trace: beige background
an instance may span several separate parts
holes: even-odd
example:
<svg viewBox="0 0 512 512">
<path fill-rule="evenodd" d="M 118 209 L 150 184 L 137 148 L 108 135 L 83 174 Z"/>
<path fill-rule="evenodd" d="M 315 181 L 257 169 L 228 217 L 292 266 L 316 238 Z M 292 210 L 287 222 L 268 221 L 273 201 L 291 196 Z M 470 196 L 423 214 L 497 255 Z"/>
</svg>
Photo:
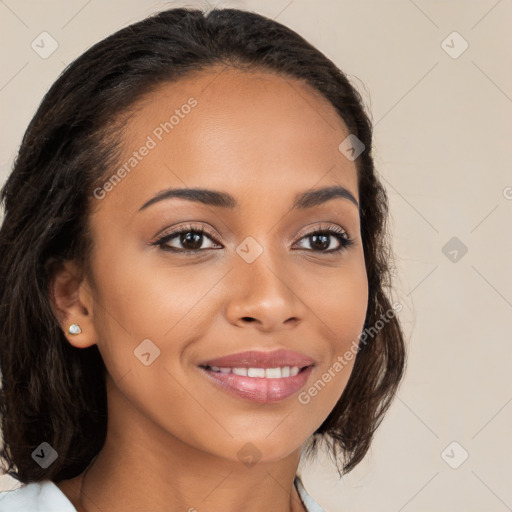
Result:
<svg viewBox="0 0 512 512">
<path fill-rule="evenodd" d="M 394 245 L 397 256 L 397 297 L 405 307 L 401 315 L 409 342 L 409 362 L 406 378 L 364 461 L 340 482 L 328 458 L 303 468 L 305 488 L 330 512 L 343 511 L 403 512 L 512 511 L 512 388 L 510 384 L 512 308 L 512 277 L 509 266 L 512 253 L 512 182 L 510 156 L 512 101 L 511 34 L 512 4 L 511 0 L 397 0 L 393 1 L 267 0 L 221 2 L 217 5 L 245 8 L 270 16 L 296 30 L 337 63 L 363 95 L 375 122 L 375 159 L 390 196 Z M 1 121 L 0 184 L 6 179 L 23 133 L 43 95 L 67 63 L 96 42 L 120 28 L 166 7 L 182 5 L 207 6 L 207 2 L 188 2 L 68 0 L 52 1 L 0 0 L 1 66 L 0 89 Z M 31 43 L 42 31 L 48 31 L 60 46 L 45 60 L 32 50 Z M 464 256 L 455 246 L 441 250 L 453 236 L 469 250 Z M 12 487 L 12 481 L 3 477 L 3 489 Z M 463 460 L 464 449 L 470 456 L 456 469 L 451 468 Z M 470 45 L 459 57 L 465 41 Z"/>
</svg>

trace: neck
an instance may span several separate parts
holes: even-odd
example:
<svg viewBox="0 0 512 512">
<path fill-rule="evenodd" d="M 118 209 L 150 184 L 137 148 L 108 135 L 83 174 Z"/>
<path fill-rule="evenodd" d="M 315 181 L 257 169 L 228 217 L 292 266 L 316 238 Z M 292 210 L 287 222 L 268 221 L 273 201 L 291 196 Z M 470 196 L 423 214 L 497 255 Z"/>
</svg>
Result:
<svg viewBox="0 0 512 512">
<path fill-rule="evenodd" d="M 185 443 L 163 430 L 150 420 L 137 413 L 135 408 L 124 399 L 114 385 L 112 393 L 117 393 L 116 401 L 109 398 L 109 425 L 105 445 L 89 466 L 72 484 L 64 482 L 58 485 L 73 503 L 78 512 L 90 512 L 100 510 L 131 512 L 146 510 L 154 512 L 185 511 L 194 512 L 234 511 L 260 512 L 267 509 L 276 512 L 304 512 L 304 507 L 294 485 L 294 480 L 300 457 L 300 449 L 279 460 L 271 462 L 258 462 L 252 465 L 247 465 L 238 460 L 218 457 Z M 135 413 L 137 417 L 127 417 L 126 410 Z M 118 414 L 123 409 L 123 416 Z"/>
</svg>

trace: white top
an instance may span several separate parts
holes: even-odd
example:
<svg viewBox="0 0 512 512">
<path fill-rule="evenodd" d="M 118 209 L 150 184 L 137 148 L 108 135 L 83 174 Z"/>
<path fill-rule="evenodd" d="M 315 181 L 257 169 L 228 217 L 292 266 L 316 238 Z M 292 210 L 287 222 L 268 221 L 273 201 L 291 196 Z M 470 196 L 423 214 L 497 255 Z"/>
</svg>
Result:
<svg viewBox="0 0 512 512">
<path fill-rule="evenodd" d="M 0 492 L 0 512 L 77 512 L 75 508 L 65 495 L 53 481 L 47 480 L 40 482 L 35 482 L 22 485 L 11 491 Z M 326 512 L 322 507 L 313 500 L 306 492 L 299 476 L 297 474 L 294 483 L 306 509 L 309 512 Z"/>
</svg>

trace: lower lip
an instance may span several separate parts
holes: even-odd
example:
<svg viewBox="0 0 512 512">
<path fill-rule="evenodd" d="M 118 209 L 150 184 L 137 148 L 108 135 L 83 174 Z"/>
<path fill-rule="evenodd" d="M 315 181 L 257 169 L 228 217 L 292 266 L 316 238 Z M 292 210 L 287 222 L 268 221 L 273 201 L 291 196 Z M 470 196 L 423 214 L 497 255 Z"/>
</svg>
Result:
<svg viewBox="0 0 512 512">
<path fill-rule="evenodd" d="M 200 369 L 210 377 L 216 385 L 225 391 L 237 397 L 260 403 L 271 403 L 283 400 L 297 393 L 306 383 L 314 366 L 310 366 L 299 372 L 296 376 L 279 378 L 262 378 L 241 376 L 231 373 L 225 374 L 200 367 Z"/>
</svg>

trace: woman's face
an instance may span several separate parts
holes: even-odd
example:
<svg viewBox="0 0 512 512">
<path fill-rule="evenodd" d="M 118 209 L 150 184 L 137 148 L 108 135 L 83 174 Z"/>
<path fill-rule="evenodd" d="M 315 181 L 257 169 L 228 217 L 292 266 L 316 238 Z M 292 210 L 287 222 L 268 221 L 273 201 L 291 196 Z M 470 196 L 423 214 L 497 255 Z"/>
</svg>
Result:
<svg viewBox="0 0 512 512">
<path fill-rule="evenodd" d="M 248 450 L 263 461 L 278 460 L 298 449 L 328 416 L 343 392 L 353 367 L 354 359 L 335 364 L 356 343 L 364 325 L 368 295 L 364 256 L 360 232 L 356 167 L 338 148 L 349 132 L 330 104 L 312 89 L 292 79 L 266 73 L 214 68 L 154 91 L 127 121 L 123 138 L 123 155 L 109 182 L 91 198 L 95 210 L 90 219 L 94 246 L 91 263 L 95 283 L 81 288 L 81 298 L 88 303 L 96 341 L 114 385 L 109 389 L 109 406 L 122 416 L 129 406 L 131 424 L 142 418 L 181 442 L 207 453 L 237 461 Z M 225 374 L 204 368 L 207 361 L 251 350 L 268 354 L 279 349 L 295 352 L 303 361 L 289 359 L 260 361 L 223 361 Z M 295 377 L 287 377 L 287 369 L 263 377 L 239 376 L 231 368 L 290 366 L 313 365 Z M 295 206 L 298 197 L 325 187 L 340 187 L 349 191 L 326 199 L 322 194 Z M 195 196 L 154 198 L 171 189 L 201 189 L 215 192 Z M 344 248 L 344 237 L 352 238 L 353 244 Z M 112 401 L 123 402 L 125 407 L 112 408 Z M 322 235 L 311 234 L 321 230 L 338 230 Z M 183 227 L 183 235 L 167 236 Z M 216 194 L 232 197 L 221 201 Z"/>
</svg>

